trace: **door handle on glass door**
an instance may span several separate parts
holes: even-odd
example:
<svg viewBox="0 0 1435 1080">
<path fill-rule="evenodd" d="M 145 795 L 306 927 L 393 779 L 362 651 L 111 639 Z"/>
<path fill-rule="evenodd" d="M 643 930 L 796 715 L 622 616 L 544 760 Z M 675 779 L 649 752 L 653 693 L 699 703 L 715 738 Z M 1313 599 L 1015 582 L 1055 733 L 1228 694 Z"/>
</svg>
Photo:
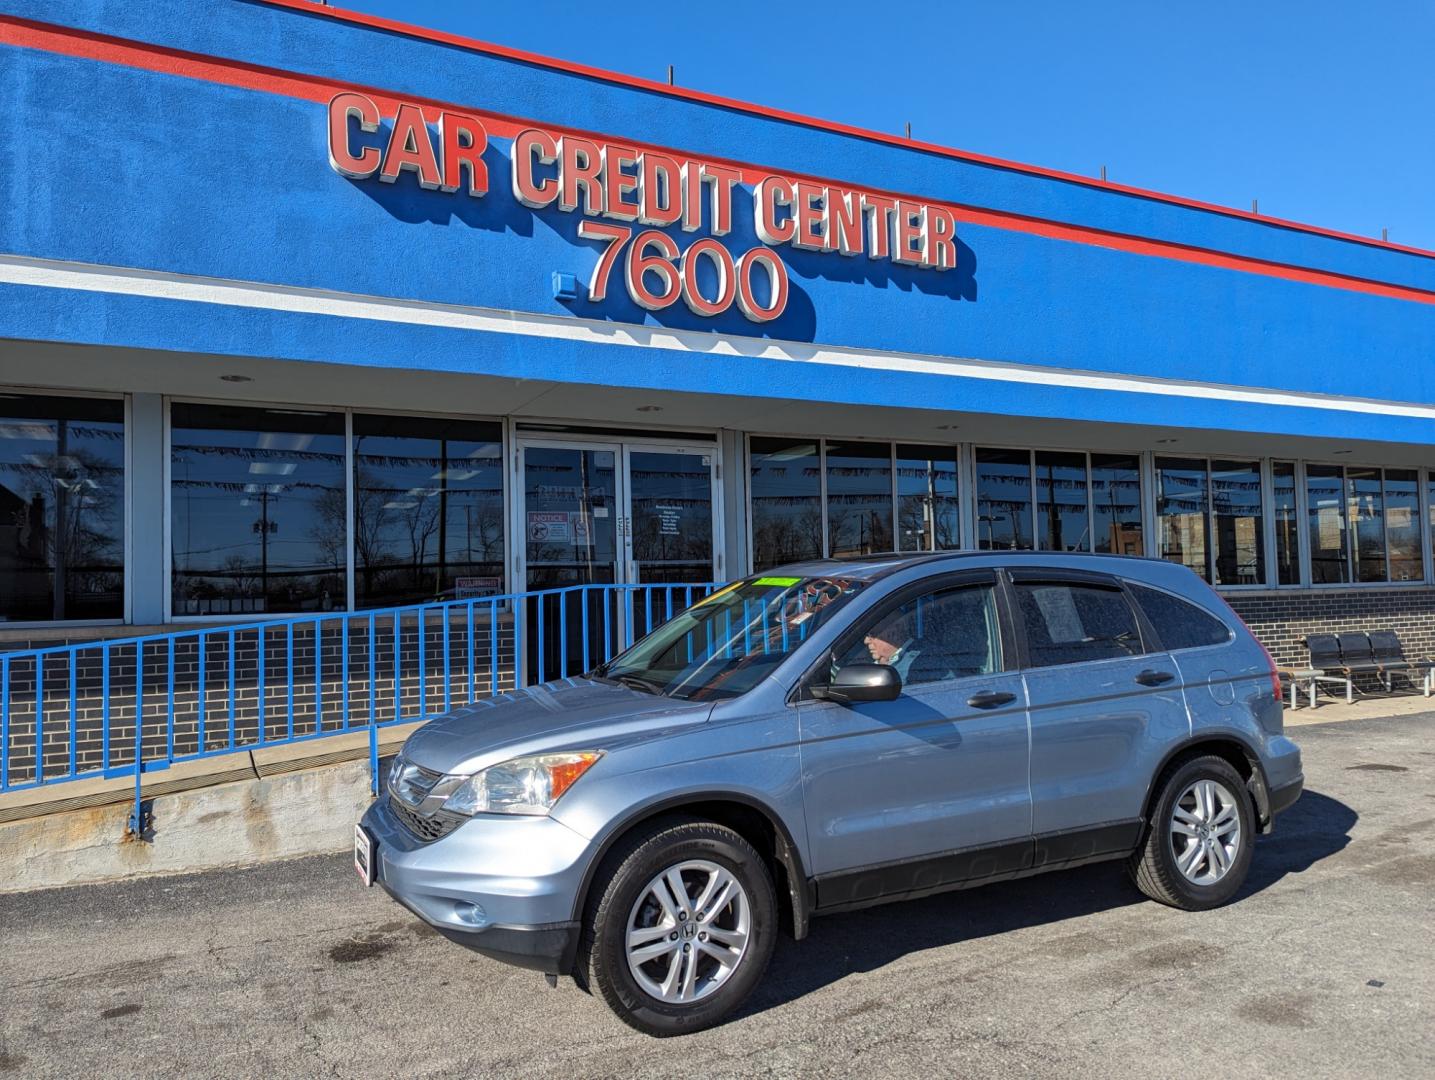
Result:
<svg viewBox="0 0 1435 1080">
<path fill-rule="evenodd" d="M 1147 669 L 1138 674 L 1135 678 L 1137 682 L 1147 686 L 1159 686 L 1171 681 L 1176 677 L 1170 672 Z"/>
<path fill-rule="evenodd" d="M 989 709 L 1008 704 L 1016 699 L 1016 695 L 1008 692 L 990 691 L 983 691 L 972 695 L 967 700 L 967 704 L 974 708 Z"/>
</svg>

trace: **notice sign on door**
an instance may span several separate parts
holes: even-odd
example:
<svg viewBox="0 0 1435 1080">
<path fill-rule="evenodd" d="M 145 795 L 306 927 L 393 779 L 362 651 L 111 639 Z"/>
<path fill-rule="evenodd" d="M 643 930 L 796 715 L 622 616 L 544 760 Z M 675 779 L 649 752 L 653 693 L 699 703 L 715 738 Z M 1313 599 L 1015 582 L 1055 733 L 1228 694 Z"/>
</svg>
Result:
<svg viewBox="0 0 1435 1080">
<path fill-rule="evenodd" d="M 454 597 L 459 600 L 470 599 L 497 594 L 501 584 L 498 577 L 470 577 L 460 576 L 455 579 Z"/>
<path fill-rule="evenodd" d="M 666 536 L 680 536 L 681 507 L 658 505 L 656 509 L 659 525 L 659 534 Z"/>
<path fill-rule="evenodd" d="M 549 512 L 529 511 L 526 516 L 528 540 L 533 543 L 569 543 L 571 538 L 570 525 L 570 516 L 568 512 Z"/>
</svg>

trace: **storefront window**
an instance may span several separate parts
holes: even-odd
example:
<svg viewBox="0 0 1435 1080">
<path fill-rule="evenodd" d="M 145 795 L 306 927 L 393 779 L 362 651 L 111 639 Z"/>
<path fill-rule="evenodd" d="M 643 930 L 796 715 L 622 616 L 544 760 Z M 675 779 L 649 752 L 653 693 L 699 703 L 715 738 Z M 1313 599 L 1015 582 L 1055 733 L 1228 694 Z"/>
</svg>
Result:
<svg viewBox="0 0 1435 1080">
<path fill-rule="evenodd" d="M 1432 559 L 1435 560 L 1435 471 L 1429 471 L 1427 475 L 1427 483 L 1426 500 L 1429 514 L 1427 532 L 1430 538 Z"/>
<path fill-rule="evenodd" d="M 1161 557 L 1184 565 L 1210 581 L 1207 553 L 1209 546 L 1208 489 L 1205 461 L 1168 458 L 1158 458 L 1156 462 L 1157 508 Z"/>
<path fill-rule="evenodd" d="M 1344 497 L 1342 471 L 1340 466 L 1306 465 L 1307 510 L 1312 584 L 1342 583 L 1349 580 L 1346 552 L 1346 502 Z"/>
<path fill-rule="evenodd" d="M 504 555 L 502 432 L 499 423 L 357 414 L 353 415 L 355 600 L 358 608 L 481 597 L 503 592 Z"/>
<path fill-rule="evenodd" d="M 1273 462 L 1271 467 L 1272 475 L 1272 506 L 1274 517 L 1278 583 L 1282 585 L 1299 584 L 1298 522 L 1294 462 Z"/>
<path fill-rule="evenodd" d="M 1257 585 L 1265 582 L 1263 549 L 1260 466 L 1258 462 L 1246 462 L 1215 460 L 1210 463 L 1210 485 L 1213 522 L 1215 583 L 1219 585 Z"/>
<path fill-rule="evenodd" d="M 1415 470 L 1385 469 L 1384 474 L 1384 494 L 1389 577 L 1392 582 L 1409 582 L 1423 580 L 1422 542 L 1418 495 L 1418 477 Z"/>
<path fill-rule="evenodd" d="M 753 437 L 750 441 L 750 487 L 754 569 L 758 571 L 788 562 L 821 557 L 823 550 L 823 527 L 821 501 L 821 480 L 818 443 L 814 440 Z"/>
<path fill-rule="evenodd" d="M 345 608 L 346 522 L 344 419 L 342 413 L 230 406 L 175 404 L 172 409 L 171 460 L 172 604 L 176 616 L 323 611 Z"/>
<path fill-rule="evenodd" d="M 899 544 L 903 551 L 928 551 L 953 549 L 959 547 L 959 521 L 960 517 L 957 451 L 952 447 L 900 444 L 896 447 Z"/>
<path fill-rule="evenodd" d="M 1029 451 L 978 448 L 975 452 L 977 495 L 977 545 L 983 550 L 1032 549 L 1031 458 Z"/>
<path fill-rule="evenodd" d="M 1035 457 L 1036 525 L 1037 547 L 1043 550 L 1064 551 L 1091 551 L 1090 521 L 1088 515 L 1088 486 L 1086 454 L 1080 453 L 1036 451 Z"/>
<path fill-rule="evenodd" d="M 1093 536 L 1096 552 L 1138 556 L 1144 553 L 1142 527 L 1140 459 L 1137 455 L 1093 454 L 1090 458 L 1090 481 L 1094 527 Z"/>
<path fill-rule="evenodd" d="M 61 396 L 0 394 L 0 622 L 122 619 L 124 575 L 124 402 Z"/>
<path fill-rule="evenodd" d="M 895 550 L 892 535 L 893 491 L 892 486 L 891 443 L 840 442 L 828 440 L 825 446 L 825 462 L 827 486 L 828 549 L 831 556 L 864 555 Z"/>
<path fill-rule="evenodd" d="M 1361 582 L 1382 582 L 1386 580 L 1386 558 L 1384 528 L 1384 509 L 1380 470 L 1369 468 L 1347 468 L 1345 475 L 1346 500 L 1354 566 L 1354 580 Z"/>
</svg>

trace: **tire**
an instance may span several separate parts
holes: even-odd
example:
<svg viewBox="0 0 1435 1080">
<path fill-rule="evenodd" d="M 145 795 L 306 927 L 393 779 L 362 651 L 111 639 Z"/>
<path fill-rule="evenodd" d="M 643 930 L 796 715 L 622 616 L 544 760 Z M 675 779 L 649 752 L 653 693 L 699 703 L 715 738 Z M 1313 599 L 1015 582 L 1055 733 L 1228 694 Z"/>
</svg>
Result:
<svg viewBox="0 0 1435 1080">
<path fill-rule="evenodd" d="M 1241 888 L 1250 867 L 1257 830 L 1252 799 L 1240 774 L 1225 759 L 1210 754 L 1173 763 L 1158 780 L 1158 793 L 1147 820 L 1145 840 L 1128 861 L 1128 870 L 1138 888 L 1149 898 L 1184 911 L 1209 910 L 1229 902 Z M 1231 820 L 1236 822 L 1234 851 L 1229 844 Z M 1213 808 L 1208 810 L 1203 794 L 1209 797 Z"/>
<path fill-rule="evenodd" d="M 656 1037 L 684 1034 L 715 1025 L 739 1007 L 762 978 L 773 950 L 778 922 L 774 887 L 768 868 L 759 853 L 736 831 L 711 822 L 671 817 L 633 835 L 609 854 L 595 879 L 584 919 L 575 974 L 588 989 L 595 990 L 619 1018 L 632 1027 Z M 700 900 L 710 885 L 720 906 L 708 912 L 682 909 L 671 883 L 674 870 L 690 901 Z M 629 931 L 635 927 L 638 951 L 656 953 L 650 960 L 629 962 Z M 738 889 L 728 891 L 723 872 Z M 730 962 L 718 963 L 715 953 L 720 952 Z M 725 890 L 734 898 L 723 901 Z"/>
</svg>

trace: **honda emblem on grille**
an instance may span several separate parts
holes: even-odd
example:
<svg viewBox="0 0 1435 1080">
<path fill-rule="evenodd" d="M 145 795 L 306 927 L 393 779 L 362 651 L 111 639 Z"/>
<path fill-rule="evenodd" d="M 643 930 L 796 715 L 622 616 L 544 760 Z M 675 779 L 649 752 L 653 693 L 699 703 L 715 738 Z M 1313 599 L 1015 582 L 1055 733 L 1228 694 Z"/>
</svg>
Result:
<svg viewBox="0 0 1435 1080">
<path fill-rule="evenodd" d="M 394 794 L 402 801 L 415 808 L 421 804 L 441 777 L 400 758 L 398 758 L 391 774 L 391 786 Z"/>
</svg>

